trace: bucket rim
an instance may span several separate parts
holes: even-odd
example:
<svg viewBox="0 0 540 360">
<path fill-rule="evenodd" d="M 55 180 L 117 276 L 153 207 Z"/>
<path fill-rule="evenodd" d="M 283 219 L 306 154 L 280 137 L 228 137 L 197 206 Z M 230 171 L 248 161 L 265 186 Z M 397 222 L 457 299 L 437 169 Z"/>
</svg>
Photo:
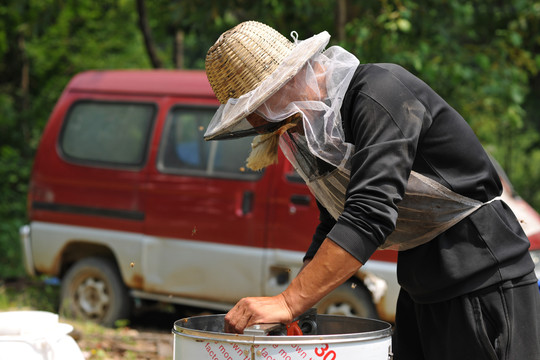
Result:
<svg viewBox="0 0 540 360">
<path fill-rule="evenodd" d="M 227 342 L 245 344 L 253 344 L 254 342 L 258 344 L 298 344 L 300 338 L 302 344 L 338 343 L 363 342 L 389 338 L 392 335 L 391 324 L 380 320 L 357 317 L 336 315 L 317 315 L 317 320 L 358 321 L 374 324 L 381 328 L 372 331 L 345 333 L 341 334 L 328 334 L 292 336 L 264 335 L 253 335 L 235 334 L 188 328 L 181 326 L 194 319 L 198 319 L 211 318 L 218 319 L 226 315 L 204 315 L 176 320 L 172 332 L 176 338 L 176 336 L 198 340 Z"/>
</svg>

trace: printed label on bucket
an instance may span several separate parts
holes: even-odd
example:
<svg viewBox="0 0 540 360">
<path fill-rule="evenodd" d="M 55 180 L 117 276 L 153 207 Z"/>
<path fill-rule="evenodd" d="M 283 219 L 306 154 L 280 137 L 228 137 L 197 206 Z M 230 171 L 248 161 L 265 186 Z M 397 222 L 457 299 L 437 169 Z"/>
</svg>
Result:
<svg viewBox="0 0 540 360">
<path fill-rule="evenodd" d="M 185 359 L 191 359 L 232 360 L 247 360 L 251 359 L 252 348 L 252 344 L 244 344 L 210 341 L 191 341 L 187 339 L 183 339 L 179 342 L 178 338 L 174 345 L 174 360 Z"/>
<path fill-rule="evenodd" d="M 361 356 L 362 360 L 387 360 L 390 353 L 391 340 L 387 338 L 360 342 L 308 344 L 282 343 L 244 344 L 216 341 L 182 341 L 175 346 L 175 360 L 193 359 L 196 354 L 196 359 L 227 360 L 349 360 Z"/>
</svg>

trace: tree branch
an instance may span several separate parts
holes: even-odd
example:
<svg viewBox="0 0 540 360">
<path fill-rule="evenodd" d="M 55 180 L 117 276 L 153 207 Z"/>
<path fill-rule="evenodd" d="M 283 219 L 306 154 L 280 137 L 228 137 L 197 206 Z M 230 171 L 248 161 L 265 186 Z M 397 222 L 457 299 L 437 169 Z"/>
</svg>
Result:
<svg viewBox="0 0 540 360">
<path fill-rule="evenodd" d="M 159 58 L 157 54 L 155 45 L 151 35 L 151 31 L 148 23 L 146 9 L 144 0 L 137 0 L 137 9 L 139 17 L 139 22 L 138 20 L 139 27 L 143 35 L 144 39 L 145 46 L 147 53 L 154 68 L 163 68 L 163 63 Z"/>
</svg>

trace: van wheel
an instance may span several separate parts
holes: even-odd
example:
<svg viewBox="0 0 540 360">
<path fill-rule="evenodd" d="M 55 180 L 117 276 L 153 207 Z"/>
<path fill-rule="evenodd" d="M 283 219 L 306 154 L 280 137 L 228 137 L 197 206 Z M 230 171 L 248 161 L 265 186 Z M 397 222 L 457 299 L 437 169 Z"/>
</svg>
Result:
<svg viewBox="0 0 540 360">
<path fill-rule="evenodd" d="M 114 326 L 117 320 L 129 318 L 130 312 L 130 301 L 127 290 L 115 265 L 112 261 L 102 258 L 87 258 L 79 261 L 67 271 L 61 286 L 60 313 L 69 318 L 92 321 L 110 327 Z"/>
<path fill-rule="evenodd" d="M 318 314 L 322 314 L 352 316 L 377 319 L 379 318 L 376 308 L 372 300 L 371 292 L 362 284 L 354 281 L 347 281 L 325 297 L 316 305 Z"/>
</svg>

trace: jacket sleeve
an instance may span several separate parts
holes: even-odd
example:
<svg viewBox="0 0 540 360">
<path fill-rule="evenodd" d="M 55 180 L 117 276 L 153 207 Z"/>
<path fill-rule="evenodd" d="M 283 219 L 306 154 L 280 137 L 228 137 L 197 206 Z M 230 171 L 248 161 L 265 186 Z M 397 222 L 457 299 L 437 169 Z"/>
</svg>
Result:
<svg viewBox="0 0 540 360">
<path fill-rule="evenodd" d="M 414 160 L 424 119 L 427 115 L 424 106 L 397 80 L 388 74 L 375 78 L 368 92 L 350 89 L 344 102 L 347 108 L 342 109 L 342 113 L 345 132 L 350 134 L 351 142 L 356 146 L 351 161 L 351 178 L 347 190 L 344 210 L 327 236 L 364 264 L 394 229 L 397 219 L 397 203 L 403 198 L 408 179 Z"/>
<path fill-rule="evenodd" d="M 317 201 L 317 205 L 320 213 L 319 218 L 319 223 L 313 236 L 312 242 L 305 255 L 303 261 L 310 259 L 312 259 L 324 240 L 326 239 L 327 235 L 336 223 L 336 221 L 324 207 Z"/>
</svg>

